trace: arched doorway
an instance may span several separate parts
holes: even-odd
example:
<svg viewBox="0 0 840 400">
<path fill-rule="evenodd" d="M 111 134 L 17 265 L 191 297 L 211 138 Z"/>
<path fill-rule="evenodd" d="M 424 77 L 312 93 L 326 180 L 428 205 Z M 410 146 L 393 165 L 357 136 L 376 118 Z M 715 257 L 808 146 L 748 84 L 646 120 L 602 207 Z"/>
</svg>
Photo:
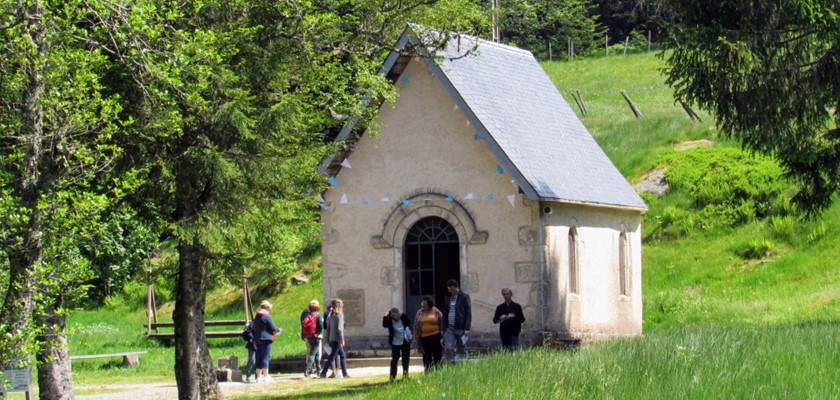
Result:
<svg viewBox="0 0 840 400">
<path fill-rule="evenodd" d="M 430 296 L 434 298 L 437 306 L 442 309 L 441 305 L 447 292 L 445 284 L 448 279 L 457 279 L 460 283 L 460 260 L 458 236 L 452 225 L 443 218 L 435 217 L 428 217 L 418 221 L 411 228 L 406 236 L 404 253 L 405 277 L 406 313 L 411 319 L 420 307 L 420 302 L 424 296 Z"/>
</svg>

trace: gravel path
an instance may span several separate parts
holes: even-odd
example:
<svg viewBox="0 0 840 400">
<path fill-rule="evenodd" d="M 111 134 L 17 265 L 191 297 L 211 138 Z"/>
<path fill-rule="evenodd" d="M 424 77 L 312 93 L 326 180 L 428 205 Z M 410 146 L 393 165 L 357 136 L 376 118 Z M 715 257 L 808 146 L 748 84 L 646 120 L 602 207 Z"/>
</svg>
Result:
<svg viewBox="0 0 840 400">
<path fill-rule="evenodd" d="M 88 386 L 74 388 L 76 392 L 75 398 L 89 400 L 178 400 L 176 383 L 131 384 Z M 316 379 L 305 379 L 302 374 L 285 374 L 273 376 L 273 382 L 267 383 L 253 383 L 249 384 L 237 382 L 220 382 L 220 387 L 225 395 L 238 395 L 258 390 L 261 394 L 267 391 L 288 392 L 295 386 L 303 382 L 312 382 Z M 369 367 L 349 368 L 348 373 L 351 377 L 359 377 L 381 375 L 388 375 L 390 367 Z M 413 374 L 422 372 L 422 366 L 411 365 L 408 373 Z"/>
</svg>

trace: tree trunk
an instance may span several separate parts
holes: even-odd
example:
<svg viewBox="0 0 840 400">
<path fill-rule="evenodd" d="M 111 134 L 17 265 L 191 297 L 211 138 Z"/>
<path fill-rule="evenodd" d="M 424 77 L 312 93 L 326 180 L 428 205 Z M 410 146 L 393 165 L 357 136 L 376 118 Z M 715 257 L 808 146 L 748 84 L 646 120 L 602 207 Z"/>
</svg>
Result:
<svg viewBox="0 0 840 400">
<path fill-rule="evenodd" d="M 62 315 L 55 315 L 55 307 L 49 307 L 44 314 L 42 323 L 45 328 L 39 339 L 42 345 L 37 358 L 39 363 L 38 368 L 39 399 L 44 400 L 74 400 L 74 395 L 72 383 L 71 368 L 66 336 L 64 336 L 66 325 L 66 318 Z"/>
<path fill-rule="evenodd" d="M 12 242 L 3 243 L 3 248 L 7 255 L 10 268 L 8 286 L 0 315 L 0 323 L 5 324 L 5 331 L 0 333 L 10 341 L 5 348 L 18 354 L 3 354 L 6 362 L 22 361 L 27 363 L 30 355 L 26 353 L 26 335 L 31 333 L 31 316 L 34 308 L 35 268 L 42 260 L 41 221 L 38 205 L 41 192 L 41 173 L 42 143 L 44 139 L 43 124 L 44 114 L 42 100 L 45 90 L 46 69 L 44 60 L 48 51 L 48 44 L 45 35 L 46 28 L 41 19 L 45 12 L 43 4 L 37 0 L 31 2 L 25 12 L 25 29 L 32 43 L 31 52 L 25 55 L 26 63 L 22 66 L 28 79 L 23 95 L 22 124 L 19 130 L 20 136 L 26 138 L 28 148 L 23 160 L 15 189 L 14 196 L 20 199 L 18 211 L 22 216 L 29 217 L 24 227 L 20 228 L 19 235 L 22 243 Z"/>
<path fill-rule="evenodd" d="M 175 324 L 175 345 L 176 349 L 175 372 L 179 395 L 179 400 L 223 399 L 215 374 L 214 365 L 207 346 L 204 328 L 206 286 L 208 269 L 207 260 L 207 247 L 194 240 L 190 242 L 182 239 L 178 244 L 179 258 L 179 274 L 176 295 L 176 304 L 173 313 L 173 320 Z"/>
</svg>

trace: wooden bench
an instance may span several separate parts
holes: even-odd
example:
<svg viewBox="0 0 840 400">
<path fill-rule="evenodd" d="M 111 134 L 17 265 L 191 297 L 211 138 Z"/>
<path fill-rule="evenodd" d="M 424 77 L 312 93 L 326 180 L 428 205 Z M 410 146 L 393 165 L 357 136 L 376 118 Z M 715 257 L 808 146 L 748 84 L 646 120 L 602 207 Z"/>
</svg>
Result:
<svg viewBox="0 0 840 400">
<path fill-rule="evenodd" d="M 126 367 L 135 367 L 139 366 L 139 356 L 148 353 L 146 351 L 142 351 L 138 352 L 128 352 L 105 354 L 71 356 L 69 360 L 95 359 L 102 358 L 123 357 L 123 362 Z"/>
<path fill-rule="evenodd" d="M 236 330 L 216 331 L 205 331 L 205 338 L 226 338 L 241 337 L 243 329 L 247 323 L 245 320 L 209 320 L 211 321 L 205 321 L 205 327 L 234 326 L 240 328 Z M 174 339 L 174 332 L 160 332 L 159 328 L 174 328 L 175 324 L 174 322 L 156 322 L 145 325 L 147 330 L 146 338 L 165 339 Z"/>
</svg>

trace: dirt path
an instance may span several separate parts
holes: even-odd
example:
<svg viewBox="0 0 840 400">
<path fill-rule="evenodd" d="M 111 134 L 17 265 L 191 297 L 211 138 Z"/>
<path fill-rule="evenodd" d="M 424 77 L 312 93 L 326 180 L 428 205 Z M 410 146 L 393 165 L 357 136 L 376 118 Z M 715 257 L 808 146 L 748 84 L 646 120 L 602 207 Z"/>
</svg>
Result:
<svg viewBox="0 0 840 400">
<path fill-rule="evenodd" d="M 76 399 L 98 400 L 177 400 L 178 396 L 175 382 L 169 383 L 130 384 L 75 387 Z M 246 394 L 250 392 L 257 392 L 261 395 L 271 393 L 281 394 L 291 392 L 302 384 L 314 384 L 320 380 L 312 378 L 304 378 L 302 374 L 273 375 L 273 381 L 268 383 L 255 383 L 221 382 L 220 386 L 225 396 Z M 352 378 L 381 375 L 388 375 L 389 367 L 364 367 L 348 369 L 348 373 Z M 409 369 L 410 374 L 422 372 L 422 366 L 411 365 Z"/>
</svg>

